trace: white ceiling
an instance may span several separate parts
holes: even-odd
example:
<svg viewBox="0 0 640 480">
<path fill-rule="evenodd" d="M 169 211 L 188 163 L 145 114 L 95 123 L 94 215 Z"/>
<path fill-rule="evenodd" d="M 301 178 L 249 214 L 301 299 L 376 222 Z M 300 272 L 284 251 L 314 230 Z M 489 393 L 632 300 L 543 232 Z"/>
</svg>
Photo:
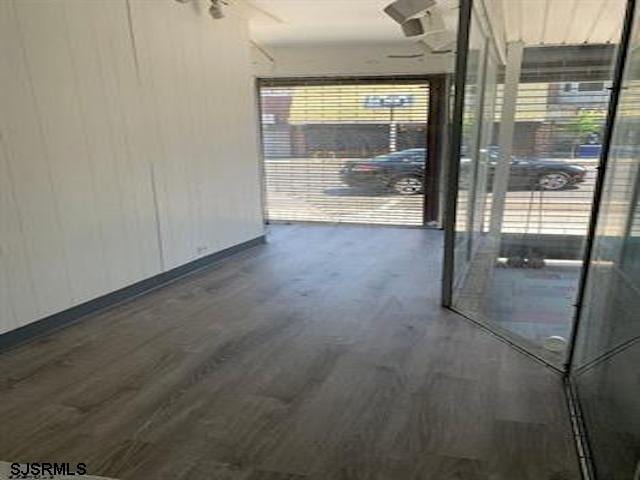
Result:
<svg viewBox="0 0 640 480">
<path fill-rule="evenodd" d="M 315 45 L 332 45 L 341 44 L 350 45 L 384 43 L 414 43 L 416 39 L 408 39 L 403 35 L 399 25 L 382 11 L 393 0 L 245 0 L 245 4 L 252 5 L 254 13 L 251 18 L 251 30 L 253 39 L 259 44 L 268 46 Z M 453 0 L 439 0 L 449 4 Z"/>
<path fill-rule="evenodd" d="M 505 30 L 508 41 L 522 41 L 526 44 L 533 45 L 544 45 L 617 43 L 619 38 L 626 0 L 488 0 L 500 2 L 504 12 Z"/>
<path fill-rule="evenodd" d="M 382 11 L 392 0 L 241 0 L 249 12 L 252 38 L 260 45 L 270 46 L 351 45 L 391 43 L 404 44 L 415 43 L 416 39 L 409 39 L 403 36 L 399 25 Z M 523 41 L 529 45 L 549 45 L 617 42 L 626 0 L 483 0 L 475 2 L 487 10 L 490 21 L 501 23 L 496 30 L 505 32 L 507 41 Z M 450 23 L 456 19 L 458 0 L 437 0 L 442 14 Z"/>
</svg>

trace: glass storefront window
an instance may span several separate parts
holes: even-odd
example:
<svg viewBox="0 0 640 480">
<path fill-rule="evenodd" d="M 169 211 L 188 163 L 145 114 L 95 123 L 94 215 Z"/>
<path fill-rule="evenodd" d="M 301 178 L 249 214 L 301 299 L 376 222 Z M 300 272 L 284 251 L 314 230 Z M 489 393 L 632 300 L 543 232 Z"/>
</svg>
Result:
<svg viewBox="0 0 640 480">
<path fill-rule="evenodd" d="M 581 405 L 598 478 L 617 480 L 637 478 L 640 473 L 640 386 L 638 374 L 640 363 L 640 111 L 640 16 L 636 10 L 634 24 L 606 169 L 600 209 L 576 343 L 576 351 L 573 368 L 573 378 Z"/>
<path fill-rule="evenodd" d="M 616 52 L 615 46 L 525 47 L 517 89 L 510 145 L 500 145 L 500 132 L 505 96 L 505 68 L 491 38 L 486 34 L 478 12 L 474 9 L 471 23 L 463 121 L 462 148 L 460 159 L 455 234 L 453 307 L 467 316 L 484 324 L 561 370 L 565 361 L 571 332 L 593 199 L 595 183 Z M 590 64 L 581 70 L 567 69 L 559 72 L 554 62 L 544 67 L 546 56 L 567 60 L 579 56 L 589 59 Z M 505 183 L 495 180 L 498 171 L 507 176 Z"/>
</svg>

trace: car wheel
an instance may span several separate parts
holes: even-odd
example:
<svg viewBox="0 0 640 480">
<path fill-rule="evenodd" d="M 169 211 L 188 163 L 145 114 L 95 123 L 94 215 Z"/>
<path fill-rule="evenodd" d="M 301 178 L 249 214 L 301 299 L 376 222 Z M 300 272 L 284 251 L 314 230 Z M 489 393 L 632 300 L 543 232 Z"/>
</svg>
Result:
<svg viewBox="0 0 640 480">
<path fill-rule="evenodd" d="M 565 173 L 561 172 L 550 172 L 542 175 L 538 178 L 537 183 L 537 187 L 542 190 L 546 190 L 553 191 L 561 190 L 569 185 L 571 180 L 569 175 Z"/>
<path fill-rule="evenodd" d="M 421 178 L 414 176 L 407 175 L 407 176 L 400 177 L 394 180 L 391 185 L 392 189 L 397 193 L 403 195 L 412 195 L 419 194 L 423 192 L 423 183 Z"/>
</svg>

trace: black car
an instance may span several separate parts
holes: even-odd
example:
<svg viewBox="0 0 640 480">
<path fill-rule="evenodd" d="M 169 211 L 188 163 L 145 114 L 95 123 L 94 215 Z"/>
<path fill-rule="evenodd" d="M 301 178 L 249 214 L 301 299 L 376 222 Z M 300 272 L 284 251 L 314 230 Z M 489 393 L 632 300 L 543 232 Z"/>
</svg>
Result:
<svg viewBox="0 0 640 480">
<path fill-rule="evenodd" d="M 413 148 L 375 157 L 371 159 L 347 162 L 341 170 L 341 175 L 344 182 L 351 187 L 389 189 L 403 195 L 422 194 L 425 165 L 426 148 Z M 585 180 L 586 169 L 580 165 L 570 164 L 560 160 L 546 159 L 522 159 L 512 158 L 510 173 L 509 188 L 514 189 L 543 190 L 560 190 Z M 488 157 L 490 182 L 499 154 L 497 147 L 490 147 L 484 152 Z M 463 179 L 471 163 L 470 159 L 463 157 L 461 161 L 461 176 Z"/>
</svg>

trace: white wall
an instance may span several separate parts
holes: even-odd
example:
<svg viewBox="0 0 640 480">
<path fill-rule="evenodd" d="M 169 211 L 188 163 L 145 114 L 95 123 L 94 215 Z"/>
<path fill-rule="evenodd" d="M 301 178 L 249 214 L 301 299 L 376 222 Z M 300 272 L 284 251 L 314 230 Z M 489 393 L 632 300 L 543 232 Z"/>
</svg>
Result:
<svg viewBox="0 0 640 480">
<path fill-rule="evenodd" d="M 453 72 L 454 58 L 453 53 L 435 54 L 425 53 L 425 49 L 415 41 L 408 45 L 395 43 L 387 44 L 357 45 L 289 46 L 256 48 L 252 50 L 254 73 L 257 77 L 312 77 L 316 76 L 421 75 Z M 396 58 L 399 56 L 424 55 L 412 58 Z"/>
<path fill-rule="evenodd" d="M 262 234 L 254 96 L 247 26 L 234 16 L 213 22 L 203 4 L 181 4 L 173 1 L 123 0 L 1 0 L 0 5 L 0 333 L 9 330 Z"/>
</svg>

